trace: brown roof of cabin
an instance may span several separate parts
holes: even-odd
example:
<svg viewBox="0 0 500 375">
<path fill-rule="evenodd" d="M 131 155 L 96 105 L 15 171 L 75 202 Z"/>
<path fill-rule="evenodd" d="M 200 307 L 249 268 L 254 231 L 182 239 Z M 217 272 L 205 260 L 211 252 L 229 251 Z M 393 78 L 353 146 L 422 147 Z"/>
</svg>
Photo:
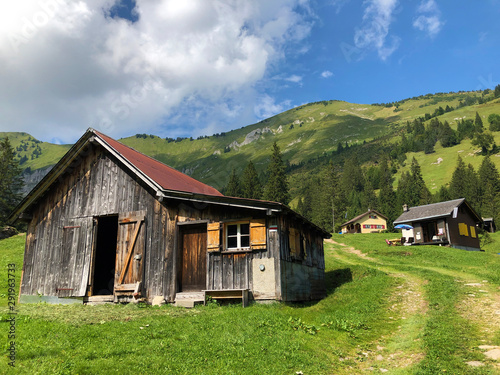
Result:
<svg viewBox="0 0 500 375">
<path fill-rule="evenodd" d="M 388 218 L 384 215 L 375 210 L 370 210 L 348 221 L 341 225 L 342 227 L 346 225 L 350 224 L 356 221 L 369 214 L 374 213 L 380 216 L 386 220 L 388 220 Z"/>
<path fill-rule="evenodd" d="M 480 219 L 476 212 L 468 205 L 464 198 L 460 198 L 462 199 L 457 199 L 438 203 L 425 205 L 421 206 L 410 207 L 408 211 L 404 212 L 394 222 L 394 224 L 402 223 L 406 223 L 414 221 L 420 221 L 428 219 L 448 216 L 452 214 L 454 209 L 458 207 L 464 203 L 469 207 L 471 211 L 477 218 L 480 222 Z"/>
<path fill-rule="evenodd" d="M 166 190 L 170 190 L 186 192 L 198 194 L 218 196 L 223 196 L 220 192 L 214 188 L 199 181 L 181 172 L 139 152 L 134 149 L 123 144 L 99 132 L 94 130 L 94 132 L 118 153 L 146 175 Z"/>
</svg>

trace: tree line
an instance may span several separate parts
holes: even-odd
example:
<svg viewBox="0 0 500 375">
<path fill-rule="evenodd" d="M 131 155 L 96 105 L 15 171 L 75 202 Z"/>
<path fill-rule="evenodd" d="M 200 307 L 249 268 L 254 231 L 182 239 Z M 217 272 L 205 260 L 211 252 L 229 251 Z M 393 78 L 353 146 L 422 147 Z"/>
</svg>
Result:
<svg viewBox="0 0 500 375">
<path fill-rule="evenodd" d="M 283 159 L 279 146 L 274 141 L 271 157 L 267 169 L 265 180 L 265 184 L 263 184 L 252 161 L 249 162 L 243 171 L 240 177 L 234 168 L 231 172 L 228 183 L 223 190 L 224 195 L 228 196 L 255 199 L 261 199 L 278 202 L 287 205 L 290 199 L 288 180 L 286 171 L 287 167 Z"/>
<path fill-rule="evenodd" d="M 475 119 L 460 119 L 456 130 L 452 129 L 448 122 L 433 118 L 426 126 L 423 119 L 416 119 L 407 123 L 402 132 L 401 139 L 385 151 L 373 157 L 379 161 L 363 168 L 356 152 L 346 155 L 342 162 L 330 163 L 313 175 L 301 174 L 305 180 L 295 187 L 294 195 L 299 197 L 295 210 L 303 216 L 327 231 L 339 231 L 343 223 L 371 209 L 376 210 L 388 217 L 388 230 L 392 229 L 393 221 L 401 214 L 403 205 L 414 206 L 440 202 L 453 199 L 465 198 L 480 215 L 500 220 L 500 180 L 499 173 L 488 155 L 498 151 L 490 131 L 500 131 L 500 115 L 492 114 L 488 118 L 490 132 L 487 132 L 480 115 L 476 113 Z M 439 141 L 444 148 L 459 144 L 464 139 L 471 139 L 474 145 L 481 147 L 481 152 L 485 157 L 477 172 L 471 164 L 466 165 L 462 158 L 458 156 L 457 165 L 448 186 L 442 186 L 436 193 L 432 194 L 424 181 L 420 166 L 415 158 L 412 159 L 409 169 L 398 176 L 398 167 L 405 164 L 406 152 L 434 152 L 434 146 Z M 290 195 L 287 177 L 288 168 L 281 155 L 279 147 L 274 143 L 272 157 L 264 177 L 260 178 L 251 160 L 240 176 L 233 168 L 223 194 L 230 196 L 269 200 L 289 204 Z M 337 156 L 348 148 L 341 145 L 336 153 Z"/>
<path fill-rule="evenodd" d="M 500 220 L 500 175 L 490 157 L 486 156 L 477 172 L 471 164 L 467 165 L 459 155 L 449 186 L 442 186 L 434 195 L 430 192 L 422 176 L 421 168 L 416 159 L 412 159 L 409 170 L 401 173 L 394 190 L 395 168 L 387 155 L 383 155 L 378 165 L 362 168 L 359 164 L 356 155 L 346 160 L 342 168 L 331 164 L 316 176 L 310 177 L 300 193 L 297 210 L 302 215 L 327 231 L 339 231 L 342 224 L 355 217 L 371 209 L 375 210 L 388 217 L 388 229 L 393 230 L 393 222 L 402 212 L 403 205 L 416 206 L 461 198 L 465 198 L 481 217 L 492 217 L 496 221 Z"/>
<path fill-rule="evenodd" d="M 8 137 L 0 140 L 0 229 L 6 224 L 6 219 L 21 200 L 21 191 L 23 184 L 23 180 L 21 176 L 21 169 L 19 166 L 19 162 L 16 157 L 16 154 L 8 138 Z"/>
</svg>

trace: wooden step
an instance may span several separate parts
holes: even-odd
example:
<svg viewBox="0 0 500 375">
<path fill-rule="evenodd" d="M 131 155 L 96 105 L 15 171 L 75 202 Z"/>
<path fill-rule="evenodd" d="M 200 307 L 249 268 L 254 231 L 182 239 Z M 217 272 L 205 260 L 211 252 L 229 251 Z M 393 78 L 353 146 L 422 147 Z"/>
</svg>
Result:
<svg viewBox="0 0 500 375">
<path fill-rule="evenodd" d="M 175 306 L 190 308 L 192 308 L 197 304 L 203 304 L 205 296 L 204 297 L 204 292 L 179 292 L 181 293 L 176 293 L 175 302 Z"/>
<path fill-rule="evenodd" d="M 113 303 L 114 301 L 114 296 L 112 295 L 96 295 L 98 296 L 93 296 L 85 297 L 83 302 L 86 304 L 91 305 L 99 305 L 109 303 Z"/>
</svg>

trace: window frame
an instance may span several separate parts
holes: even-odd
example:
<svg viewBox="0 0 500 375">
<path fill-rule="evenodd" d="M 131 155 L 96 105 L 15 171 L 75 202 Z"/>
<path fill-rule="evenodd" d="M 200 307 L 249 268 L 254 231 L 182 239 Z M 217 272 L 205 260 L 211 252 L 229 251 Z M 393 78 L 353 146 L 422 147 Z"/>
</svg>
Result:
<svg viewBox="0 0 500 375">
<path fill-rule="evenodd" d="M 250 220 L 243 220 L 245 221 L 226 222 L 224 225 L 224 249 L 227 251 L 247 251 L 251 250 L 251 239 Z M 228 229 L 230 225 L 236 225 L 237 227 L 236 235 L 231 235 L 231 237 L 236 237 L 237 241 L 237 247 L 229 247 L 228 241 L 230 237 Z M 246 235 L 248 238 L 248 246 L 241 246 L 241 237 Z M 241 225 L 246 225 L 244 224 L 248 225 L 248 234 L 244 234 L 242 235 L 241 230 Z"/>
</svg>

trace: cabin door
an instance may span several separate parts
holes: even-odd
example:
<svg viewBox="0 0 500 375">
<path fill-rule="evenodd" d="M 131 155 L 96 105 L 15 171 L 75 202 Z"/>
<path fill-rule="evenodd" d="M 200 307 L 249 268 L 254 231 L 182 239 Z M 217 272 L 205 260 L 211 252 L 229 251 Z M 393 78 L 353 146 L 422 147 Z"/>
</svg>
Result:
<svg viewBox="0 0 500 375">
<path fill-rule="evenodd" d="M 143 279 L 144 257 L 146 225 L 145 224 L 145 211 L 139 211 L 120 214 L 118 220 L 118 229 L 116 254 L 115 273 L 114 290 L 115 294 L 130 294 L 135 291 L 137 287 L 137 283 L 142 283 Z"/>
<path fill-rule="evenodd" d="M 181 282 L 180 291 L 184 292 L 201 291 L 206 289 L 207 263 L 207 224 L 202 225 L 184 225 L 180 227 L 181 247 L 181 264 L 179 277 Z"/>
<path fill-rule="evenodd" d="M 62 228 L 62 243 L 60 247 L 56 247 L 57 252 L 60 256 L 56 263 L 59 268 L 54 274 L 55 284 L 55 289 L 59 297 L 80 297 L 85 296 L 88 281 L 90 264 L 90 258 L 92 246 L 92 218 L 87 217 L 81 218 L 68 219 L 64 222 Z"/>
</svg>

